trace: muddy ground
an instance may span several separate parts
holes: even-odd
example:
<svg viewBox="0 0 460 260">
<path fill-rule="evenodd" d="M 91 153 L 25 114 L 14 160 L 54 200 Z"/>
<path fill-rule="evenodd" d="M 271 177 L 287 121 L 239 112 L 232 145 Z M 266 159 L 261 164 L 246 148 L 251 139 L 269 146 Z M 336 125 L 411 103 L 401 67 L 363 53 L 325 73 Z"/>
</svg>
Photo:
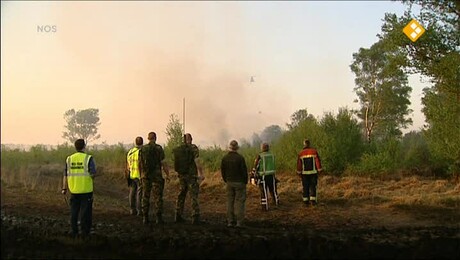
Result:
<svg viewBox="0 0 460 260">
<path fill-rule="evenodd" d="M 165 224 L 144 226 L 140 217 L 130 215 L 127 203 L 127 187 L 120 182 L 111 183 L 107 180 L 95 181 L 93 220 L 94 229 L 89 240 L 73 239 L 68 235 L 70 229 L 68 201 L 57 191 L 30 189 L 1 183 L 1 259 L 28 259 L 32 258 L 49 259 L 76 259 L 87 258 L 118 259 L 122 258 L 171 259 L 275 259 L 312 259 L 456 259 L 460 254 L 460 212 L 458 206 L 450 207 L 422 206 L 415 208 L 409 206 L 390 207 L 380 200 L 346 200 L 338 198 L 321 198 L 319 206 L 307 209 L 300 201 L 300 194 L 285 189 L 281 194 L 281 205 L 263 213 L 258 203 L 258 190 L 249 185 L 246 215 L 246 226 L 242 228 L 227 228 L 225 217 L 225 190 L 223 185 L 202 185 L 200 197 L 203 225 L 195 226 L 189 222 L 178 224 L 173 223 L 174 203 L 178 191 L 177 180 L 166 183 L 165 196 Z M 190 216 L 190 201 L 186 202 L 186 216 Z"/>
</svg>

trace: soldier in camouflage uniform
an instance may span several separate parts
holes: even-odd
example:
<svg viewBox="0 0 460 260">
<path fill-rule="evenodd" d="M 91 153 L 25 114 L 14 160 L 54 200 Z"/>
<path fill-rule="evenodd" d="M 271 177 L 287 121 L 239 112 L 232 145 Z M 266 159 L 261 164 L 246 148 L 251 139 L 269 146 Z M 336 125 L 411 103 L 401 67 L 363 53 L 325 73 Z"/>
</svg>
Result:
<svg viewBox="0 0 460 260">
<path fill-rule="evenodd" d="M 193 159 L 189 168 L 188 172 L 180 172 L 178 176 L 180 181 L 180 190 L 177 201 L 176 206 L 176 212 L 175 219 L 176 223 L 182 222 L 184 221 L 183 217 L 184 206 L 187 193 L 190 188 L 190 192 L 192 201 L 192 224 L 198 224 L 202 223 L 200 219 L 200 212 L 198 199 L 199 189 L 199 183 L 204 179 L 203 170 L 200 164 L 198 159 L 199 155 L 199 151 L 198 147 L 194 144 L 192 144 L 192 135 L 188 133 L 184 135 L 184 136 L 185 147 L 186 145 L 191 151 L 192 149 Z"/>
<path fill-rule="evenodd" d="M 162 174 L 162 167 L 166 175 L 166 179 L 169 180 L 169 168 L 165 161 L 165 156 L 163 148 L 160 145 L 156 144 L 156 133 L 151 131 L 148 135 L 149 143 L 143 146 L 140 151 L 141 171 L 142 199 L 142 203 L 143 223 L 148 225 L 149 221 L 150 195 L 152 190 L 153 190 L 154 213 L 156 217 L 156 224 L 163 224 L 162 214 L 163 212 L 163 193 L 165 181 Z"/>
</svg>

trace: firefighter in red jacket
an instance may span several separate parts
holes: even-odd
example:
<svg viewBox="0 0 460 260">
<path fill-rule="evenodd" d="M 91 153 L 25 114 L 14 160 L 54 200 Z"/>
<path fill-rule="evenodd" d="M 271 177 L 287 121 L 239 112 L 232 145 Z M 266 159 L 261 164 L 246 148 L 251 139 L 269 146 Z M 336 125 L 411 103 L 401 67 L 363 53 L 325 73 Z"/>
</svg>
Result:
<svg viewBox="0 0 460 260">
<path fill-rule="evenodd" d="M 302 151 L 298 154 L 297 165 L 297 174 L 301 177 L 303 189 L 303 201 L 306 206 L 314 206 L 317 204 L 316 191 L 318 179 L 318 174 L 322 172 L 322 170 L 320 158 L 316 149 L 310 147 L 310 142 L 307 138 L 304 141 L 304 147 Z"/>
</svg>

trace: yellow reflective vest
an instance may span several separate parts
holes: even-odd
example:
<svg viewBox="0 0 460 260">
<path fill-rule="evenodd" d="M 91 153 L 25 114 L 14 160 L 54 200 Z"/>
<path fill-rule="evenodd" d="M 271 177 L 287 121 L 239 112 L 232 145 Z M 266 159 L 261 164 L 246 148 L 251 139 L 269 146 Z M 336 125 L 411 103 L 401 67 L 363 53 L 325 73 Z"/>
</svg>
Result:
<svg viewBox="0 0 460 260">
<path fill-rule="evenodd" d="M 91 155 L 81 152 L 77 152 L 67 157 L 66 163 L 67 165 L 67 174 L 68 186 L 71 193 L 76 194 L 88 193 L 93 192 L 93 179 L 90 174 L 89 169 L 89 162 Z"/>
<path fill-rule="evenodd" d="M 139 155 L 140 149 L 137 147 L 133 147 L 135 148 L 130 149 L 127 155 L 127 159 L 128 167 L 130 171 L 130 178 L 133 179 L 140 178 L 139 159 Z"/>
</svg>

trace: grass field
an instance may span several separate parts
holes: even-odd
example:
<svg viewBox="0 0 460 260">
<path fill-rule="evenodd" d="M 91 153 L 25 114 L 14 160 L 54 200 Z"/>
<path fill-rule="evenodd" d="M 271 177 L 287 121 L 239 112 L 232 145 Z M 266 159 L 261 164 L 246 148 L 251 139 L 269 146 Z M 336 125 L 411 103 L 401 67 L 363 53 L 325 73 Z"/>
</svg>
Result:
<svg viewBox="0 0 460 260">
<path fill-rule="evenodd" d="M 400 174 L 388 174 L 375 177 L 322 175 L 319 180 L 318 189 L 319 206 L 306 209 L 301 201 L 301 180 L 291 172 L 278 172 L 277 177 L 280 181 L 278 188 L 281 200 L 280 207 L 271 207 L 267 213 L 260 210 L 258 188 L 248 184 L 246 207 L 247 227 L 239 230 L 226 228 L 226 207 L 225 186 L 218 171 L 205 171 L 206 180 L 200 186 L 200 205 L 202 217 L 206 225 L 197 227 L 190 224 L 173 224 L 175 203 L 179 190 L 177 174 L 173 172 L 170 181 L 166 183 L 164 195 L 164 214 L 166 225 L 162 227 L 154 226 L 146 227 L 141 224 L 141 219 L 128 215 L 128 188 L 123 177 L 123 163 L 99 157 L 98 171 L 100 175 L 95 179 L 94 222 L 95 235 L 89 244 L 69 240 L 67 233 L 70 229 L 68 201 L 60 192 L 64 163 L 51 161 L 39 163 L 23 159 L 21 163 L 4 163 L 2 153 L 1 184 L 2 228 L 2 258 L 196 258 L 286 258 L 290 259 L 307 258 L 400 258 L 439 258 L 455 259 L 460 253 L 460 185 L 456 180 Z M 185 216 L 190 218 L 190 202 L 188 197 Z M 139 246 L 148 241 L 151 246 Z"/>
</svg>

